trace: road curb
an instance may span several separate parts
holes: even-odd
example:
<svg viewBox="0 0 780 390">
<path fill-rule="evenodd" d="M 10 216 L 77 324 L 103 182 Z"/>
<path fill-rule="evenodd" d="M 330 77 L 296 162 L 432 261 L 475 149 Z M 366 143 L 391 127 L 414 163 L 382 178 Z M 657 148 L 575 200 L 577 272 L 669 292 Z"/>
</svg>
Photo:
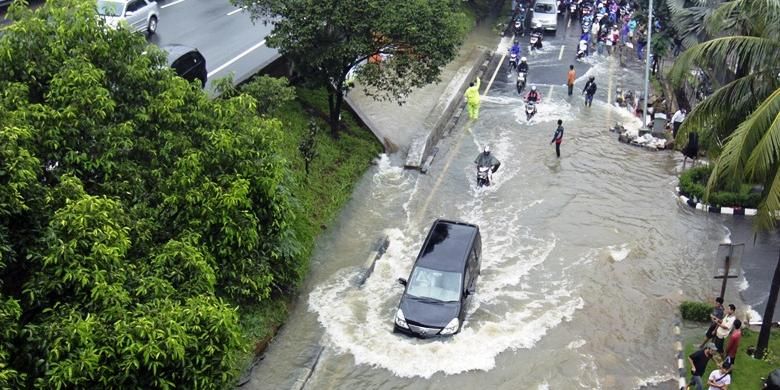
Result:
<svg viewBox="0 0 780 390">
<path fill-rule="evenodd" d="M 678 382 L 679 386 L 679 390 L 684 390 L 686 387 L 686 379 L 685 366 L 683 356 L 684 355 L 683 342 L 679 321 L 674 323 L 675 345 L 675 352 L 677 360 L 678 371 L 679 377 Z"/>
<path fill-rule="evenodd" d="M 462 101 L 464 92 L 469 83 L 480 74 L 484 64 L 489 58 L 489 50 L 477 47 L 469 55 L 469 64 L 459 69 L 440 97 L 438 102 L 425 119 L 422 125 L 426 131 L 411 142 L 404 167 L 418 170 L 422 168 L 425 160 L 436 143 L 442 138 L 446 125 Z"/>
<path fill-rule="evenodd" d="M 757 209 L 736 207 L 729 207 L 713 206 L 699 202 L 699 200 L 694 198 L 690 198 L 681 193 L 680 188 L 676 186 L 675 191 L 678 195 L 678 199 L 683 203 L 698 210 L 705 211 L 711 213 L 733 215 L 755 216 L 757 213 Z"/>
<path fill-rule="evenodd" d="M 394 151 L 397 147 L 387 138 L 381 135 L 382 133 L 379 128 L 364 111 L 360 109 L 359 104 L 355 103 L 348 94 L 344 96 L 344 101 L 348 106 L 349 108 L 371 132 L 374 136 L 383 146 L 385 153 Z"/>
</svg>

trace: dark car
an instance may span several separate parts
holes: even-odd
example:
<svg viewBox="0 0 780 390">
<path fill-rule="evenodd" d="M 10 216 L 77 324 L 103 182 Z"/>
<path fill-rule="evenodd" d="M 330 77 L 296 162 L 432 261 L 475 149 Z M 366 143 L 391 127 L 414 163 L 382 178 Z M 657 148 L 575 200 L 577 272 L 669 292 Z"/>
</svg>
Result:
<svg viewBox="0 0 780 390">
<path fill-rule="evenodd" d="M 464 321 L 469 299 L 475 292 L 476 279 L 480 272 L 481 258 L 481 238 L 478 226 L 471 224 L 449 220 L 437 219 L 432 226 L 417 257 L 408 280 L 399 277 L 399 282 L 405 286 L 394 321 L 394 331 L 422 338 L 452 335 L 459 332 Z"/>
<path fill-rule="evenodd" d="M 175 44 L 167 45 L 161 47 L 167 54 L 168 65 L 181 77 L 189 81 L 199 80 L 202 86 L 205 86 L 207 79 L 206 61 L 203 55 L 195 48 L 183 45 Z"/>
</svg>

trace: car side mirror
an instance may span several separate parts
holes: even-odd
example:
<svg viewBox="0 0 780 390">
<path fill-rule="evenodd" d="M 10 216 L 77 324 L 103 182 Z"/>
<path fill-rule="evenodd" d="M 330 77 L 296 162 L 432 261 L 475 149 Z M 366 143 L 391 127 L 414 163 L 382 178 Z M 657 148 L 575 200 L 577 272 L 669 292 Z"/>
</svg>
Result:
<svg viewBox="0 0 780 390">
<path fill-rule="evenodd" d="M 475 290 L 472 286 L 465 291 L 465 296 L 475 295 Z"/>
<path fill-rule="evenodd" d="M 403 278 L 398 278 L 397 280 L 399 284 L 404 285 L 402 286 L 407 286 L 407 280 Z"/>
</svg>

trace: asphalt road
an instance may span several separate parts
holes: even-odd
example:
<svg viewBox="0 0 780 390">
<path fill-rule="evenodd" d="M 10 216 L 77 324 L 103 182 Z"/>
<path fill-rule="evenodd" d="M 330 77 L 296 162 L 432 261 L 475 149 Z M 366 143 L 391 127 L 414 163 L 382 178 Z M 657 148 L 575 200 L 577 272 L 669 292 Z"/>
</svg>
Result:
<svg viewBox="0 0 780 390">
<path fill-rule="evenodd" d="M 206 59 L 209 83 L 215 79 L 223 77 L 233 73 L 236 82 L 246 79 L 279 57 L 277 50 L 267 47 L 264 42 L 273 27 L 260 21 L 253 23 L 248 13 L 232 5 L 226 0 L 163 0 L 158 2 L 161 9 L 157 33 L 149 38 L 150 42 L 158 45 L 175 44 L 182 44 L 198 48 Z"/>
<path fill-rule="evenodd" d="M 206 58 L 209 81 L 206 88 L 209 89 L 213 80 L 232 74 L 236 82 L 243 81 L 278 58 L 278 51 L 265 45 L 265 37 L 270 33 L 272 26 L 261 21 L 253 23 L 248 13 L 231 5 L 228 0 L 158 0 L 160 11 L 159 25 L 155 35 L 148 37 L 149 42 L 160 46 L 168 44 L 183 44 L 197 48 Z M 9 23 L 4 19 L 5 7 L 0 7 L 0 25 Z M 43 1 L 33 0 L 30 4 L 35 7 L 40 5 Z"/>
</svg>

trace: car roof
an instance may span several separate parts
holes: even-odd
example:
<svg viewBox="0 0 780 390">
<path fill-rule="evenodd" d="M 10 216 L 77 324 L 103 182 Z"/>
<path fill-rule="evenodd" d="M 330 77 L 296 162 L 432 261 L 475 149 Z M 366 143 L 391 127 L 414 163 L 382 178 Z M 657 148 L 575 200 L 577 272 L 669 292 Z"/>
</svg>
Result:
<svg viewBox="0 0 780 390">
<path fill-rule="evenodd" d="M 170 44 L 159 47 L 167 52 L 167 59 L 169 67 L 175 61 L 183 55 L 190 52 L 199 52 L 196 48 L 180 44 Z"/>
<path fill-rule="evenodd" d="M 439 219 L 434 222 L 418 257 L 416 265 L 438 270 L 443 271 L 452 271 L 459 272 L 463 271 L 465 262 L 468 257 L 468 252 L 479 230 L 476 225 L 456 221 Z"/>
</svg>

